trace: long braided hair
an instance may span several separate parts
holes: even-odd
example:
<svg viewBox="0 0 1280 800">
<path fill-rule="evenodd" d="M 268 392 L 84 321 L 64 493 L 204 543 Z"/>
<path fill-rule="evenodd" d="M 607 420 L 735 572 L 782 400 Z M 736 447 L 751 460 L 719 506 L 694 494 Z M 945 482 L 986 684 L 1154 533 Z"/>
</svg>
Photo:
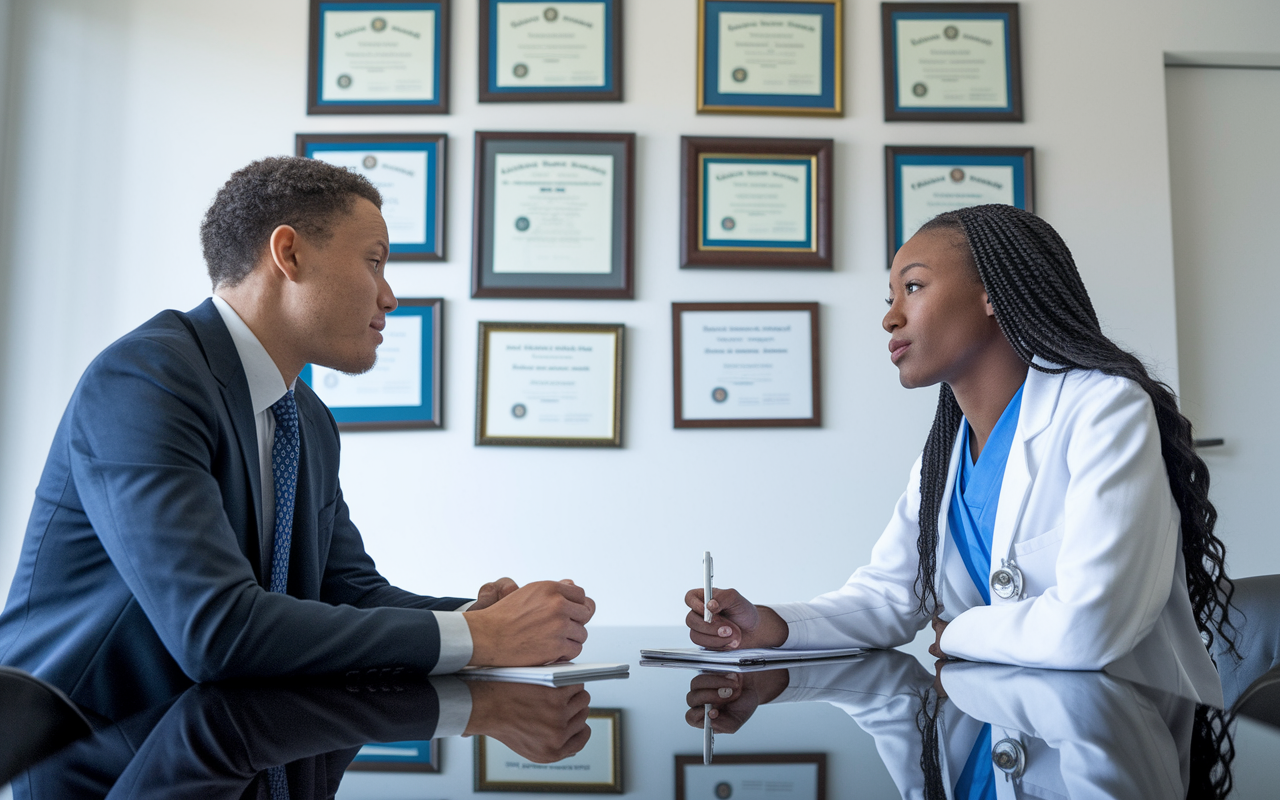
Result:
<svg viewBox="0 0 1280 800">
<path fill-rule="evenodd" d="M 1206 464 L 1194 451 L 1191 424 L 1180 412 L 1172 389 L 1151 376 L 1137 357 L 1119 347 L 1104 334 L 1068 247 L 1050 225 L 1031 213 L 1010 206 L 992 204 L 943 213 L 922 226 L 920 232 L 945 232 L 964 239 L 992 307 L 1000 329 L 1015 352 L 1031 369 L 1054 374 L 1076 369 L 1095 370 L 1134 381 L 1149 395 L 1155 411 L 1170 488 L 1181 515 L 1182 552 L 1185 560 L 1187 585 L 1198 628 L 1208 644 L 1220 635 L 1236 655 L 1229 617 L 1229 604 L 1235 588 L 1225 572 L 1225 544 L 1213 534 L 1217 513 L 1209 498 L 1209 475 Z M 949 385 L 941 385 L 938 407 L 922 456 L 919 561 L 915 588 L 920 612 L 932 616 L 939 607 L 935 583 L 939 515 L 954 442 L 963 414 Z M 1049 367 L 1033 362 L 1034 357 L 1059 366 Z"/>
</svg>

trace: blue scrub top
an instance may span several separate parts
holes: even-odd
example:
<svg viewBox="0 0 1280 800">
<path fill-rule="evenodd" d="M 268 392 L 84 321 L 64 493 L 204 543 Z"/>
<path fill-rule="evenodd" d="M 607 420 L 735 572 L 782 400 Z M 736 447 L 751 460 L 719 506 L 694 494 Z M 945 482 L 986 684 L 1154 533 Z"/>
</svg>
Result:
<svg viewBox="0 0 1280 800">
<path fill-rule="evenodd" d="M 952 538 L 971 577 L 981 594 L 985 604 L 990 604 L 989 575 L 992 561 L 991 552 L 1000 491 L 1019 416 L 1023 387 L 1020 387 L 1002 413 L 976 463 L 971 462 L 968 423 L 962 426 L 960 455 L 961 461 L 949 508 L 948 525 Z"/>
</svg>

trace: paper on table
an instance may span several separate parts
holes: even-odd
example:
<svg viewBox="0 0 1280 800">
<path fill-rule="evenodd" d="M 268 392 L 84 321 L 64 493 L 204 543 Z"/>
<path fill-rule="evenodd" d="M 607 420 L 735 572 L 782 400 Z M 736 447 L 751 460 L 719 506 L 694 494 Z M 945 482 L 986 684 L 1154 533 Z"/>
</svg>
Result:
<svg viewBox="0 0 1280 800">
<path fill-rule="evenodd" d="M 641 658 L 664 660 L 680 660 L 694 662 L 716 664 L 753 664 L 776 663 L 843 657 L 860 654 L 864 652 L 862 648 L 850 648 L 807 650 L 787 650 L 775 648 L 744 649 L 728 651 L 719 651 L 700 648 L 670 648 L 666 649 L 641 649 Z"/>
<path fill-rule="evenodd" d="M 581 663 L 567 662 L 541 666 L 521 667 L 466 667 L 456 675 L 461 678 L 472 680 L 491 680 L 512 682 L 535 683 L 549 685 L 571 684 L 587 680 L 628 677 L 630 665 L 623 663 Z"/>
</svg>

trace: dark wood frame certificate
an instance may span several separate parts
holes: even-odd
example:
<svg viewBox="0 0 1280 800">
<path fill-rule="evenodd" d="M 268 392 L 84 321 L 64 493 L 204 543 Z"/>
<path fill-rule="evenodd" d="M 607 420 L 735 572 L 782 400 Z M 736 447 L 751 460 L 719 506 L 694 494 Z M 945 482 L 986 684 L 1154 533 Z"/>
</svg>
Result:
<svg viewBox="0 0 1280 800">
<path fill-rule="evenodd" d="M 476 445 L 599 447 L 622 447 L 624 324 L 567 323 L 479 322 L 476 434 Z"/>
<path fill-rule="evenodd" d="M 531 762 L 499 743 L 499 748 L 491 747 L 489 737 L 482 735 L 474 737 L 474 777 L 473 790 L 477 792 L 511 792 L 624 794 L 622 732 L 623 709 L 617 708 L 589 708 L 587 718 L 592 727 L 592 737 L 582 751 L 554 765 L 542 765 Z M 518 770 L 519 778 L 512 775 L 500 776 L 504 768 Z M 490 770 L 498 771 L 499 775 L 491 777 Z M 571 762 L 575 769 L 564 769 Z M 507 768 L 507 761 L 514 762 Z"/>
<path fill-rule="evenodd" d="M 1019 16 L 1018 3 L 881 3 L 885 121 L 1023 122 Z"/>
<path fill-rule="evenodd" d="M 832 269 L 832 139 L 707 138 L 686 136 L 681 139 L 681 266 L 685 268 L 745 268 Z"/>
<path fill-rule="evenodd" d="M 315 157 L 350 169 L 368 178 L 383 195 L 383 212 L 391 239 L 389 261 L 436 261 L 445 259 L 446 134 L 297 134 L 296 153 L 299 157 Z"/>
<path fill-rule="evenodd" d="M 815 302 L 793 303 L 672 303 L 673 345 L 674 428 L 698 428 L 821 427 L 821 413 L 819 304 Z"/>
<path fill-rule="evenodd" d="M 347 767 L 347 771 L 435 773 L 441 772 L 441 744 L 439 738 L 427 741 L 414 741 L 370 744 L 365 746 L 372 752 L 367 753 L 363 748 Z"/>
<path fill-rule="evenodd" d="M 399 299 L 399 307 L 388 315 L 383 344 L 378 348 L 378 361 L 370 372 L 355 376 L 307 364 L 299 375 L 329 408 L 342 431 L 386 430 L 438 429 L 443 427 L 443 298 L 410 299 Z"/>
<path fill-rule="evenodd" d="M 558 102 L 621 101 L 623 97 L 623 0 L 479 0 L 479 102 Z"/>
<path fill-rule="evenodd" d="M 710 764 L 705 764 L 702 755 L 675 755 L 676 789 L 675 800 L 686 800 L 715 796 L 733 797 L 737 777 L 755 782 L 766 780 L 775 786 L 774 794 L 781 800 L 826 800 L 827 755 L 823 753 L 782 753 L 772 754 L 752 753 L 716 755 Z M 796 777 L 797 770 L 812 779 L 813 793 L 800 794 L 798 787 L 788 793 L 782 786 Z M 729 793 L 712 795 L 721 784 L 725 785 Z M 760 767 L 774 767 L 773 771 L 762 774 Z M 743 765 L 751 765 L 749 774 L 738 768 Z M 704 775 L 693 775 L 695 769 Z"/>
<path fill-rule="evenodd" d="M 447 114 L 449 110 L 450 0 L 310 0 L 310 23 L 307 114 Z M 361 43 L 376 43 L 378 48 L 360 47 Z"/>
<path fill-rule="evenodd" d="M 697 113 L 843 116 L 843 0 L 698 0 Z"/>
<path fill-rule="evenodd" d="M 635 133 L 528 133 L 476 132 L 475 149 L 472 298 L 633 299 L 633 278 Z"/>
<path fill-rule="evenodd" d="M 942 147 L 886 146 L 886 237 L 887 265 L 891 266 L 897 251 L 924 222 L 940 213 L 965 207 L 989 203 L 1003 203 L 1034 212 L 1034 149 L 1030 147 Z"/>
</svg>

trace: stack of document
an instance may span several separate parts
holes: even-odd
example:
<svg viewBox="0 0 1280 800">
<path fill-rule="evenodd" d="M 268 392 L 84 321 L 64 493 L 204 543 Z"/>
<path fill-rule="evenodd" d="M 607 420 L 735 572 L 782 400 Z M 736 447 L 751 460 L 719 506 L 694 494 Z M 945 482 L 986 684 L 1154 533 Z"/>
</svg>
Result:
<svg viewBox="0 0 1280 800">
<path fill-rule="evenodd" d="M 487 680 L 536 684 L 557 687 L 571 685 L 586 681 L 625 678 L 629 676 L 629 665 L 624 663 L 582 663 L 566 662 L 542 666 L 522 667 L 466 667 L 456 675 L 464 680 Z"/>
<path fill-rule="evenodd" d="M 666 649 L 641 649 L 641 666 L 670 666 L 737 671 L 750 671 L 781 668 L 798 662 L 818 660 L 855 660 L 864 652 L 862 648 L 849 648 L 810 650 L 787 650 L 775 648 L 742 649 L 725 651 L 700 648 L 670 648 Z"/>
</svg>

